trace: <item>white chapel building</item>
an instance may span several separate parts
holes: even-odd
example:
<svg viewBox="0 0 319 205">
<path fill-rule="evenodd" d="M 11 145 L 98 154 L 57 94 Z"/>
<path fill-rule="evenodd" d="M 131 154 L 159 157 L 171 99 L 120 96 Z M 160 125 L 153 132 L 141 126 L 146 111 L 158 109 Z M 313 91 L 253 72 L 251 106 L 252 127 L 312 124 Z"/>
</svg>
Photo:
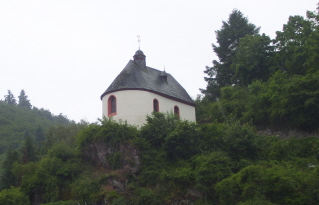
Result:
<svg viewBox="0 0 319 205">
<path fill-rule="evenodd" d="M 139 49 L 133 56 L 134 60 L 130 60 L 125 67 L 101 96 L 103 117 L 111 117 L 115 120 L 123 120 L 132 125 L 141 126 L 146 122 L 146 116 L 151 114 L 153 112 L 172 112 L 178 115 L 180 119 L 195 122 L 195 104 L 184 88 L 168 73 L 146 66 L 145 54 Z"/>
</svg>

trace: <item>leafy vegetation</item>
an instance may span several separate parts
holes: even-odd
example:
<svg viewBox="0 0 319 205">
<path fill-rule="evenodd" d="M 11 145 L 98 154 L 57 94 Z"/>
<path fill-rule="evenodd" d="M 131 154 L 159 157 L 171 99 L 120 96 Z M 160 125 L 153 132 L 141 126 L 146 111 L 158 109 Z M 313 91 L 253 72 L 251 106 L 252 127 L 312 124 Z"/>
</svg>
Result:
<svg viewBox="0 0 319 205">
<path fill-rule="evenodd" d="M 236 67 L 232 65 L 235 61 L 236 52 L 239 46 L 241 38 L 245 37 L 247 35 L 253 35 L 258 34 L 259 30 L 254 24 L 248 22 L 248 18 L 244 17 L 243 13 L 235 9 L 229 16 L 228 21 L 222 21 L 222 29 L 215 31 L 218 45 L 213 44 L 213 49 L 220 61 L 213 60 L 213 67 L 206 67 L 205 73 L 209 76 L 204 79 L 208 82 L 207 89 L 203 91 L 209 98 L 213 100 L 217 99 L 220 95 L 219 89 L 222 87 L 231 85 L 236 71 Z"/>
<path fill-rule="evenodd" d="M 19 102 L 17 105 L 16 100 L 9 89 L 7 96 L 6 94 L 4 101 L 0 101 L 0 154 L 4 153 L 8 147 L 12 147 L 14 149 L 20 147 L 22 141 L 23 141 L 26 131 L 28 131 L 30 135 L 34 136 L 37 129 L 42 129 L 43 132 L 47 131 L 50 126 L 56 126 L 54 125 L 65 124 L 63 125 L 74 123 L 61 114 L 57 116 L 53 115 L 49 110 L 41 109 L 33 106 L 32 109 L 30 102 L 25 94 L 24 90 L 21 91 L 19 98 Z M 37 140 L 43 140 L 42 138 Z"/>
<path fill-rule="evenodd" d="M 31 105 L 30 101 L 24 90 L 22 90 L 19 96 L 19 103 L 15 98 L 12 92 L 8 89 L 8 94 L 4 96 L 4 100 L 0 102 L 0 163 L 3 164 L 5 159 L 5 152 L 9 149 L 13 150 L 20 149 L 24 149 L 23 153 L 25 162 L 35 160 L 35 152 L 39 152 L 39 150 L 32 150 L 33 148 L 34 141 L 39 144 L 45 141 L 44 132 L 54 129 L 53 126 L 64 125 L 72 126 L 76 122 L 71 121 L 66 117 L 61 114 L 57 116 L 52 114 L 49 110 L 41 109 Z M 7 169 L 0 167 L 0 175 Z M 3 186 L 8 188 L 7 186 Z"/>
<path fill-rule="evenodd" d="M 316 132 L 319 126 L 318 117 L 319 112 L 318 101 L 319 86 L 318 52 L 317 46 L 319 42 L 318 35 L 318 11 L 314 12 L 307 11 L 307 18 L 300 16 L 290 16 L 288 22 L 283 27 L 283 31 L 278 31 L 276 38 L 272 40 L 264 34 L 257 34 L 258 30 L 254 33 L 249 33 L 241 34 L 246 29 L 240 29 L 233 31 L 234 35 L 241 35 L 239 40 L 234 40 L 232 45 L 236 45 L 232 51 L 232 55 L 228 54 L 228 49 L 215 50 L 216 46 L 213 46 L 216 53 L 220 60 L 219 65 L 225 65 L 223 56 L 230 56 L 231 60 L 227 66 L 229 79 L 227 84 L 220 82 L 223 78 L 224 68 L 216 67 L 216 63 L 214 60 L 214 66 L 206 69 L 207 77 L 207 89 L 202 91 L 205 95 L 197 100 L 198 105 L 197 117 L 198 121 L 202 123 L 218 121 L 225 122 L 230 119 L 236 119 L 244 123 L 248 122 L 260 128 L 272 127 L 272 129 L 297 129 L 308 132 Z M 231 35 L 229 30 L 231 23 L 227 27 L 224 21 L 221 30 L 217 32 L 219 38 L 226 38 Z M 238 11 L 234 10 L 230 16 L 229 21 L 236 17 L 237 21 L 243 21 L 244 17 L 235 15 Z M 223 46 L 222 42 L 218 41 L 221 47 Z M 250 25 L 246 19 L 246 26 Z"/>
<path fill-rule="evenodd" d="M 17 200 L 26 196 L 31 204 L 40 203 L 54 204 L 91 203 L 103 204 L 106 200 L 108 204 L 168 204 L 184 201 L 188 201 L 197 204 L 242 204 L 259 201 L 270 204 L 311 204 L 318 200 L 318 176 L 318 154 L 319 138 L 315 137 L 282 139 L 277 136 L 266 136 L 258 135 L 253 127 L 247 124 L 241 124 L 237 121 L 205 124 L 197 124 L 177 119 L 174 115 L 155 113 L 147 118 L 147 124 L 138 129 L 125 123 L 119 123 L 105 119 L 99 124 L 81 125 L 77 135 L 68 135 L 75 140 L 66 140 L 75 143 L 70 146 L 63 140 L 54 142 L 50 149 L 37 156 L 35 161 L 23 162 L 23 148 L 19 154 L 9 150 L 7 156 L 6 165 L 11 164 L 7 171 L 13 178 L 8 183 L 9 187 L 0 192 L 0 196 L 18 195 Z M 135 163 L 131 153 L 137 149 L 141 152 L 138 156 L 140 163 Z M 64 132 L 71 133 L 72 127 L 65 127 Z M 156 141 L 152 140 L 151 136 L 157 136 Z M 159 130 L 157 124 L 163 125 Z"/>
</svg>

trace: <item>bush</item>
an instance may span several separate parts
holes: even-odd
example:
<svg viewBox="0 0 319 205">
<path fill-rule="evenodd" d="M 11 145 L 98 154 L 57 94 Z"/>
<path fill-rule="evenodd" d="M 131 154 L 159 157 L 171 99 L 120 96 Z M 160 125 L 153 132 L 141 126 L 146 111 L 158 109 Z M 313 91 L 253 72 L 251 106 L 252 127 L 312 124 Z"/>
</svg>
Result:
<svg viewBox="0 0 319 205">
<path fill-rule="evenodd" d="M 55 202 L 43 204 L 41 205 L 78 205 L 78 203 L 74 201 L 58 201 L 56 202 Z"/>
<path fill-rule="evenodd" d="M 0 204 L 3 205 L 29 205 L 30 203 L 28 196 L 25 193 L 21 192 L 20 188 L 11 187 L 10 189 L 5 189 L 0 192 Z"/>
<path fill-rule="evenodd" d="M 289 166 L 283 166 L 267 163 L 263 165 L 252 165 L 245 168 L 236 174 L 223 180 L 216 185 L 216 190 L 220 204 L 235 204 L 246 201 L 267 200 L 272 203 L 279 204 L 289 204 L 293 205 L 308 204 L 314 204 L 311 200 L 304 191 L 303 186 L 307 179 L 307 174 L 299 171 Z"/>
<path fill-rule="evenodd" d="M 99 141 L 110 144 L 114 145 L 118 145 L 120 142 L 124 142 L 128 140 L 132 139 L 136 137 L 138 132 L 136 127 L 134 126 L 129 125 L 125 122 L 117 122 L 111 119 L 105 119 L 101 121 L 101 125 L 93 124 L 89 126 L 85 129 L 78 133 L 77 137 L 76 135 L 78 148 L 81 150 L 86 148 L 87 143 L 90 143 Z"/>
</svg>

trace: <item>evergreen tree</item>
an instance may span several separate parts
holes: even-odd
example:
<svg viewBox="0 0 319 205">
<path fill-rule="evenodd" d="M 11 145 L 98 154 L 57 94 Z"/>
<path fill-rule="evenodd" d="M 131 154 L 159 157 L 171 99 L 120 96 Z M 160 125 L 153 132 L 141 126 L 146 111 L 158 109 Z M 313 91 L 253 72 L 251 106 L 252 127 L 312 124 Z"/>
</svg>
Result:
<svg viewBox="0 0 319 205">
<path fill-rule="evenodd" d="M 220 61 L 213 60 L 213 67 L 206 67 L 205 73 L 209 76 L 204 78 L 208 84 L 206 90 L 202 90 L 203 93 L 210 96 L 213 100 L 220 96 L 220 88 L 226 86 L 233 84 L 232 79 L 235 74 L 235 69 L 230 66 L 233 62 L 235 54 L 239 45 L 240 39 L 248 35 L 254 35 L 259 33 L 259 29 L 253 24 L 248 22 L 247 18 L 243 16 L 243 13 L 235 9 L 231 13 L 227 22 L 223 20 L 221 29 L 216 31 L 217 41 L 218 45 L 213 44 L 213 49 Z"/>
<path fill-rule="evenodd" d="M 30 104 L 30 100 L 28 100 L 28 96 L 26 95 L 24 90 L 22 89 L 19 96 L 18 95 L 19 101 L 18 106 L 20 107 L 24 107 L 30 109 L 31 109 L 32 105 Z"/>
<path fill-rule="evenodd" d="M 8 90 L 8 94 L 4 96 L 5 100 L 4 98 L 4 102 L 10 105 L 16 106 L 17 105 L 16 100 L 14 96 L 11 92 L 12 91 Z"/>
<path fill-rule="evenodd" d="M 37 143 L 40 143 L 44 141 L 45 139 L 44 132 L 41 126 L 39 125 L 37 129 L 36 130 L 35 135 L 35 139 Z"/>
<path fill-rule="evenodd" d="M 7 189 L 11 187 L 16 185 L 16 178 L 14 174 L 13 175 L 12 170 L 14 162 L 18 161 L 18 155 L 16 151 L 12 151 L 10 147 L 9 147 L 6 154 L 6 158 L 4 162 L 3 163 L 3 173 L 1 177 L 0 190 L 3 189 Z"/>
<path fill-rule="evenodd" d="M 26 163 L 30 162 L 35 161 L 35 148 L 34 141 L 31 136 L 29 132 L 30 131 L 26 131 L 24 137 L 24 144 L 22 150 L 22 162 L 26 164 Z"/>
</svg>

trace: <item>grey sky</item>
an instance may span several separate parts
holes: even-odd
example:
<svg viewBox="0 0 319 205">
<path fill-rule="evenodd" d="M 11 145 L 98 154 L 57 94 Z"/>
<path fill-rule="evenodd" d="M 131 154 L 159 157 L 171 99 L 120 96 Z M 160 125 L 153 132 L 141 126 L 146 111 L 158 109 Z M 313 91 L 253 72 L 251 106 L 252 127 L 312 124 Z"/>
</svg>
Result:
<svg viewBox="0 0 319 205">
<path fill-rule="evenodd" d="M 200 93 L 199 88 L 205 88 L 206 84 L 203 79 L 205 66 L 211 66 L 212 59 L 216 59 L 212 50 L 211 45 L 216 39 L 214 31 L 220 29 L 223 20 L 227 20 L 229 15 L 234 8 L 240 9 L 248 18 L 250 22 L 261 27 L 261 33 L 265 33 L 274 39 L 276 31 L 281 30 L 290 15 L 305 15 L 307 10 L 315 11 L 317 0 L 270 0 L 266 1 L 246 0 L 225 0 L 221 1 L 197 0 L 164 0 L 158 1 L 144 0 L 3 0 L 0 3 L 0 100 L 6 93 L 9 88 L 17 98 L 22 88 L 26 91 L 33 106 L 48 109 L 55 114 L 62 113 L 72 120 L 86 119 L 92 123 L 101 117 L 101 105 L 100 96 L 132 57 L 138 48 L 137 35 L 141 35 L 141 48 L 146 56 L 147 65 L 157 69 L 164 69 L 175 77 L 194 99 Z"/>
</svg>

